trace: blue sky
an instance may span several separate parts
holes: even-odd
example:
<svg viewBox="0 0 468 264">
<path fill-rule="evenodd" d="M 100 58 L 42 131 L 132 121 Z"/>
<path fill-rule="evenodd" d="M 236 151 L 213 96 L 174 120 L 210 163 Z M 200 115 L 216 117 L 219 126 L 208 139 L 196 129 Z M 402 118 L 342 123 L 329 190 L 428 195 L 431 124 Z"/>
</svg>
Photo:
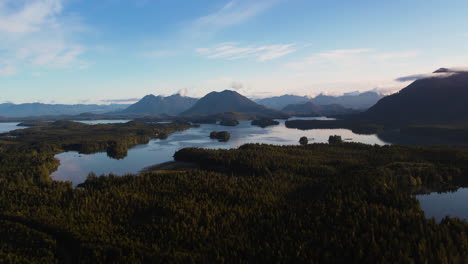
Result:
<svg viewBox="0 0 468 264">
<path fill-rule="evenodd" d="M 149 93 L 167 95 L 179 92 L 190 96 L 199 97 L 213 90 L 234 89 L 249 97 L 264 97 L 288 93 L 301 95 L 336 94 L 353 91 L 376 90 L 389 93 L 408 85 L 395 79 L 403 76 L 428 73 L 440 67 L 467 67 L 468 60 L 468 1 L 464 0 L 350 0 L 170 0 L 0 0 L 0 102 L 89 103 L 102 103 L 106 100 L 139 98 Z"/>
</svg>

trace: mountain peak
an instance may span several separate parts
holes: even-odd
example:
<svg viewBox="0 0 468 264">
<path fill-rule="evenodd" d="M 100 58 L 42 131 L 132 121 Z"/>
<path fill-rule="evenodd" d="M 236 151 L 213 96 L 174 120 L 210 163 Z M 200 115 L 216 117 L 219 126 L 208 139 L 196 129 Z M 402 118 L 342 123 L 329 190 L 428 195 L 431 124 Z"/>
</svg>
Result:
<svg viewBox="0 0 468 264">
<path fill-rule="evenodd" d="M 197 99 L 188 97 L 184 97 L 178 94 L 173 95 L 166 97 L 160 96 L 156 96 L 151 94 L 144 96 L 141 100 L 125 109 L 122 113 L 139 114 L 144 114 L 159 115 L 163 114 L 172 115 L 176 115 L 194 105 Z"/>
<path fill-rule="evenodd" d="M 439 68 L 439 69 L 433 72 L 434 73 L 444 73 L 453 72 L 447 68 Z"/>
<path fill-rule="evenodd" d="M 444 122 L 453 120 L 462 121 L 468 120 L 468 108 L 466 102 L 468 95 L 468 72 L 459 71 L 455 71 L 451 69 L 439 69 L 436 73 L 449 73 L 443 78 L 427 78 L 416 81 L 400 91 L 401 92 L 386 97 L 381 100 L 374 106 L 362 115 L 373 120 L 380 120 L 422 122 L 430 121 L 431 122 Z M 457 74 L 451 74 L 452 72 Z"/>
<path fill-rule="evenodd" d="M 454 68 L 441 68 L 433 72 L 434 73 L 457 73 L 468 72 L 468 68 L 466 67 L 458 67 Z"/>
<path fill-rule="evenodd" d="M 220 92 L 212 92 L 208 94 L 202 98 L 191 108 L 183 113 L 183 115 L 209 115 L 228 112 L 253 113 L 263 113 L 267 112 L 269 113 L 272 111 L 254 102 L 242 95 L 235 91 L 229 90 L 225 90 Z"/>
</svg>

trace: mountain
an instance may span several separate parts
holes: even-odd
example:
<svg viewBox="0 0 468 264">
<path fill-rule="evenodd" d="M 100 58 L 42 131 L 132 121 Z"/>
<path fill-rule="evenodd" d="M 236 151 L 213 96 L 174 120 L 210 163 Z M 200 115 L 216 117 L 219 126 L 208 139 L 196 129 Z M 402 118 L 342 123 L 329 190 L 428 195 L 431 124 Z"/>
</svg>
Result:
<svg viewBox="0 0 468 264">
<path fill-rule="evenodd" d="M 268 108 L 279 110 L 281 110 L 287 106 L 291 104 L 299 104 L 304 103 L 310 100 L 310 98 L 306 96 L 286 95 L 281 95 L 283 96 L 278 96 L 274 97 L 259 99 L 255 100 L 255 102 Z"/>
<path fill-rule="evenodd" d="M 433 73 L 430 77 L 417 80 L 399 92 L 381 99 L 377 104 L 361 115 L 362 117 L 374 120 L 384 120 L 414 122 L 436 122 L 459 121 L 468 121 L 468 72 L 451 72 L 447 69 L 441 69 Z"/>
<path fill-rule="evenodd" d="M 317 105 L 340 105 L 347 108 L 358 110 L 368 109 L 380 100 L 384 96 L 380 94 L 372 91 L 361 93 L 357 91 L 354 92 L 346 93 L 341 96 L 329 96 L 321 94 L 313 98 L 305 96 L 287 95 L 266 98 L 254 100 L 258 103 L 272 109 L 281 110 L 287 106 L 293 104 L 301 104 L 305 103 L 309 101 Z"/>
<path fill-rule="evenodd" d="M 177 94 L 166 97 L 150 95 L 145 96 L 141 100 L 134 104 L 130 106 L 120 113 L 129 114 L 137 114 L 160 115 L 177 115 L 193 106 L 198 100 L 194 98 L 186 97 Z"/>
<path fill-rule="evenodd" d="M 79 104 L 75 105 L 53 104 L 32 103 L 20 104 L 15 104 L 7 103 L 5 104 L 0 104 L 0 116 L 7 117 L 18 117 L 41 116 L 48 116 L 71 115 L 77 115 L 83 113 L 88 113 L 101 114 L 115 111 L 123 109 L 129 105 L 114 104 L 108 105 L 98 105 L 94 104 L 90 105 Z"/>
<path fill-rule="evenodd" d="M 345 114 L 351 112 L 352 110 L 344 108 L 343 106 L 335 104 L 333 105 L 317 105 L 311 102 L 307 102 L 303 104 L 293 104 L 289 105 L 282 110 L 287 113 L 295 115 L 332 115 Z"/>
<path fill-rule="evenodd" d="M 208 94 L 199 100 L 193 107 L 182 113 L 182 115 L 190 116 L 199 115 L 211 115 L 228 112 L 246 113 L 259 114 L 276 114 L 277 111 L 269 109 L 256 103 L 234 91 L 226 90 L 222 92 L 212 92 Z"/>
<path fill-rule="evenodd" d="M 329 96 L 321 94 L 311 100 L 314 104 L 321 105 L 327 105 L 338 104 L 344 107 L 358 110 L 367 109 L 377 103 L 380 99 L 384 97 L 384 96 L 378 93 L 371 91 L 366 92 L 362 93 L 355 92 L 351 93 L 347 93 L 341 96 Z"/>
</svg>

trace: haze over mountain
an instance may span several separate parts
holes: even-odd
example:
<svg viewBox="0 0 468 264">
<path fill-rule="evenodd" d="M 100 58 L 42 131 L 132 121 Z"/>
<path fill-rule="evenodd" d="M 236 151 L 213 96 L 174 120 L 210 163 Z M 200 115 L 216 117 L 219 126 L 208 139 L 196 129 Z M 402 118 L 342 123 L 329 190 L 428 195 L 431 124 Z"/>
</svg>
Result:
<svg viewBox="0 0 468 264">
<path fill-rule="evenodd" d="M 338 104 L 344 107 L 358 110 L 367 109 L 377 103 L 380 99 L 385 97 L 377 92 L 369 91 L 362 93 L 348 93 L 341 96 L 330 96 L 321 94 L 310 100 L 314 103 L 318 105 L 327 105 Z"/>
<path fill-rule="evenodd" d="M 182 96 L 179 94 L 172 95 L 167 97 L 161 96 L 156 96 L 151 94 L 144 97 L 139 101 L 121 112 L 121 113 L 126 114 L 136 114 L 159 115 L 177 115 L 193 106 L 199 99 L 188 97 Z"/>
<path fill-rule="evenodd" d="M 210 115 L 227 112 L 246 113 L 268 114 L 272 114 L 276 112 L 258 104 L 245 97 L 234 91 L 228 90 L 220 92 L 212 92 L 208 94 L 199 100 L 193 107 L 182 113 L 182 115 Z"/>
<path fill-rule="evenodd" d="M 120 104 L 100 105 L 94 104 L 90 105 L 80 104 L 75 105 L 55 104 L 32 103 L 18 104 L 6 103 L 4 104 L 0 104 L 0 116 L 5 117 L 17 117 L 40 116 L 48 116 L 71 115 L 78 115 L 84 113 L 102 114 L 104 113 L 116 111 L 124 109 L 129 105 Z"/>
<path fill-rule="evenodd" d="M 291 104 L 301 104 L 305 103 L 309 101 L 314 103 L 316 105 L 335 105 L 337 104 L 350 109 L 360 110 L 367 109 L 372 106 L 380 100 L 384 96 L 374 91 L 369 91 L 362 93 L 358 92 L 346 93 L 340 96 L 332 96 L 320 94 L 314 98 L 311 98 L 306 96 L 286 95 L 267 98 L 261 99 L 257 99 L 256 102 L 269 108 L 280 110 Z"/>
<path fill-rule="evenodd" d="M 287 94 L 285 95 L 278 96 L 272 97 L 253 100 L 257 103 L 264 106 L 272 109 L 281 110 L 287 106 L 291 104 L 299 104 L 304 103 L 311 100 L 309 99 L 312 99 L 306 96 L 302 96 L 292 95 Z"/>
<path fill-rule="evenodd" d="M 443 122 L 464 120 L 468 120 L 468 72 L 455 71 L 451 71 L 447 69 L 439 69 L 433 73 L 430 77 L 420 79 L 415 81 L 407 87 L 403 89 L 398 93 L 386 97 L 382 99 L 374 106 L 361 115 L 362 117 L 377 120 L 385 120 L 415 122 Z"/>
<path fill-rule="evenodd" d="M 344 114 L 352 112 L 353 110 L 345 108 L 342 106 L 337 104 L 329 105 L 317 105 L 310 101 L 302 104 L 292 104 L 285 107 L 282 111 L 290 114 L 297 115 L 333 115 Z"/>
</svg>

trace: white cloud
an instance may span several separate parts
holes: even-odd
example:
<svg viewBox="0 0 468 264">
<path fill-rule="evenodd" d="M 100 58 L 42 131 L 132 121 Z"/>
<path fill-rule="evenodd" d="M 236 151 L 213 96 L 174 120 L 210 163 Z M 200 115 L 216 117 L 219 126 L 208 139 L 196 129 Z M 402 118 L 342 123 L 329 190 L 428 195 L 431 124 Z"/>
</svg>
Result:
<svg viewBox="0 0 468 264">
<path fill-rule="evenodd" d="M 184 89 L 180 89 L 177 93 L 179 95 L 184 97 L 187 96 L 188 92 L 188 89 L 186 88 L 182 88 Z"/>
<path fill-rule="evenodd" d="M 260 14 L 271 7 L 276 3 L 280 1 L 276 0 L 258 0 L 254 1 L 246 0 L 231 0 L 231 1 L 219 9 L 207 15 L 198 18 L 186 29 L 187 33 L 193 37 L 199 37 L 207 34 L 211 34 L 228 27 L 240 24 Z"/>
<path fill-rule="evenodd" d="M 225 43 L 216 46 L 212 48 L 199 48 L 195 51 L 200 55 L 205 56 L 212 59 L 225 59 L 229 60 L 248 59 L 254 59 L 258 61 L 265 61 L 275 59 L 286 55 L 292 53 L 296 51 L 295 44 L 282 44 L 278 45 L 256 46 L 245 46 L 243 47 L 239 46 L 235 43 Z"/>
<path fill-rule="evenodd" d="M 47 24 L 56 24 L 55 17 L 62 11 L 62 5 L 61 0 L 37 0 L 29 1 L 22 6 L 18 11 L 12 8 L 11 2 L 18 2 L 20 1 L 3 0 L 2 2 L 0 16 L 0 31 L 12 33 L 26 33 L 39 31 Z"/>
<path fill-rule="evenodd" d="M 443 71 L 439 71 L 431 73 L 418 74 L 400 77 L 396 79 L 396 81 L 401 82 L 407 82 L 412 81 L 429 78 L 442 78 L 451 76 L 458 73 L 459 72 L 468 72 L 468 67 L 451 67 L 449 68 L 443 68 Z"/>
<path fill-rule="evenodd" d="M 87 50 L 84 46 L 77 43 L 73 39 L 75 33 L 84 31 L 84 27 L 76 17 L 68 17 L 63 15 L 63 0 L 33 0 L 29 1 L 19 0 L 0 0 L 0 48 L 0 67 L 2 67 L 1 61 L 7 61 L 10 68 L 14 68 L 21 72 L 21 68 L 30 67 L 83 67 L 86 63 L 78 58 Z"/>
<path fill-rule="evenodd" d="M 381 68 L 384 64 L 387 68 L 393 65 L 397 65 L 402 62 L 418 57 L 421 54 L 417 51 L 380 52 L 372 49 L 363 48 L 361 49 L 343 49 L 327 51 L 311 55 L 302 60 L 291 62 L 286 64 L 287 68 L 294 70 L 312 69 L 317 70 L 328 70 L 328 72 L 347 71 L 358 71 L 362 72 L 364 69 L 373 68 Z"/>
</svg>

